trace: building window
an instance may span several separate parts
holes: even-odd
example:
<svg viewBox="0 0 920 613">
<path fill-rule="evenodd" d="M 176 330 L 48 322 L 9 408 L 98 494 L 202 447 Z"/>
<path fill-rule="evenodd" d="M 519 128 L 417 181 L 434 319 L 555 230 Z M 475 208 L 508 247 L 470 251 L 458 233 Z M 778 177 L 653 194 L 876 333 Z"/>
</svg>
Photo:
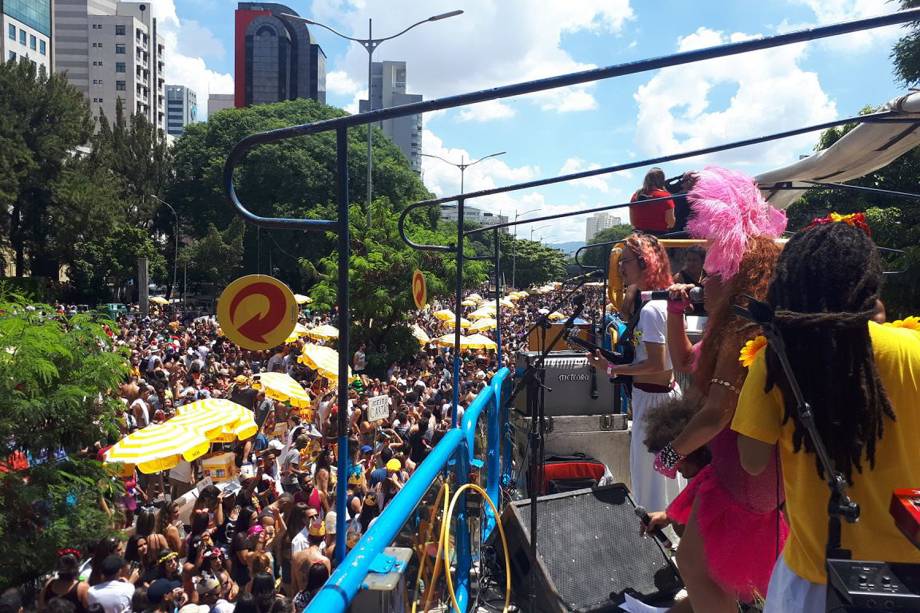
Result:
<svg viewBox="0 0 920 613">
<path fill-rule="evenodd" d="M 16 37 L 16 28 L 14 24 L 9 24 L 8 27 L 8 35 L 10 39 L 15 41 Z"/>
<path fill-rule="evenodd" d="M 39 50 L 40 54 L 45 55 L 46 55 L 47 51 L 46 46 L 46 41 L 40 39 L 39 44 Z"/>
<path fill-rule="evenodd" d="M 115 67 L 115 72 L 118 73 L 125 73 L 126 71 L 126 64 L 123 62 L 116 62 Z"/>
<path fill-rule="evenodd" d="M 9 51 L 8 58 L 9 61 L 15 61 L 17 56 L 16 57 L 16 53 L 12 51 Z"/>
<path fill-rule="evenodd" d="M 125 35 L 126 33 L 126 26 L 122 24 L 123 25 L 115 25 L 115 34 L 118 35 Z"/>
<path fill-rule="evenodd" d="M 126 45 L 124 44 L 116 44 L 115 47 L 115 53 L 118 54 L 126 54 Z"/>
<path fill-rule="evenodd" d="M 30 35 L 29 40 L 29 45 L 30 49 L 35 50 L 36 50 L 37 46 L 37 40 L 36 36 L 32 35 Z"/>
<path fill-rule="evenodd" d="M 116 82 L 116 90 L 119 91 L 126 91 L 126 81 L 122 81 L 118 80 Z"/>
<path fill-rule="evenodd" d="M 20 37 L 19 41 L 21 45 L 26 45 L 26 34 L 25 30 L 20 30 L 19 35 L 20 33 Z"/>
</svg>

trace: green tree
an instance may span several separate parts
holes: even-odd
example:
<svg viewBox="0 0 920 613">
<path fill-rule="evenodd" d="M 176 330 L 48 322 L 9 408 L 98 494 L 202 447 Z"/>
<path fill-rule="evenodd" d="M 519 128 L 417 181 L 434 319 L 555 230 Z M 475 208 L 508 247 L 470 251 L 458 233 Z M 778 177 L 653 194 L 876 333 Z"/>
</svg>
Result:
<svg viewBox="0 0 920 613">
<path fill-rule="evenodd" d="M 89 109 L 80 92 L 69 84 L 65 76 L 57 73 L 49 75 L 29 61 L 0 63 L 0 128 L 0 223 L 5 239 L 14 252 L 17 278 L 30 273 L 57 279 L 58 262 L 48 237 L 53 232 L 53 223 L 49 215 L 53 186 L 60 176 L 71 151 L 88 140 L 92 129 Z"/>
<path fill-rule="evenodd" d="M 392 360 L 415 355 L 419 344 L 411 335 L 409 327 L 415 308 L 410 288 L 413 271 L 420 268 L 425 274 L 429 300 L 450 297 L 454 287 L 456 260 L 454 256 L 414 250 L 404 243 L 398 234 L 398 215 L 387 198 L 376 198 L 372 208 L 373 225 L 368 229 L 361 205 L 353 205 L 350 215 L 351 225 L 351 251 L 349 271 L 350 291 L 349 298 L 352 317 L 351 350 L 364 341 L 371 347 L 371 369 Z M 338 264 L 336 249 L 315 266 L 308 259 L 301 262 L 311 273 L 321 279 L 311 292 L 315 308 L 331 310 L 336 304 Z M 410 222 L 406 230 L 414 240 L 431 244 L 451 244 L 450 235 Z M 487 266 L 483 262 L 467 261 L 464 265 L 464 283 L 466 287 L 475 287 L 486 279 Z M 475 254 L 471 245 L 464 252 L 468 255 Z"/>
<path fill-rule="evenodd" d="M 566 261 L 564 253 L 560 250 L 549 247 L 539 242 L 521 239 L 517 241 L 513 239 L 507 249 L 503 246 L 502 261 L 502 268 L 506 275 L 510 274 L 513 266 L 516 287 L 523 287 L 563 279 L 566 271 Z"/>
<path fill-rule="evenodd" d="M 190 125 L 174 147 L 175 177 L 165 199 L 175 206 L 181 219 L 183 236 L 201 237 L 207 233 L 210 224 L 223 231 L 236 214 L 226 200 L 223 188 L 223 166 L 232 147 L 243 138 L 256 132 L 343 116 L 344 111 L 309 100 L 299 100 L 222 111 L 206 123 Z M 259 215 L 336 219 L 336 162 L 334 133 L 326 132 L 253 149 L 237 171 L 236 184 L 240 197 L 250 210 Z M 268 272 L 269 260 L 275 274 L 299 291 L 307 290 L 316 280 L 312 275 L 315 268 L 301 266 L 301 260 L 306 260 L 314 266 L 331 252 L 335 240 L 316 233 L 259 230 L 249 226 L 244 235 L 243 270 L 251 272 Z M 397 147 L 378 130 L 373 152 L 373 182 L 375 195 L 387 199 L 398 211 L 407 204 L 431 196 Z M 348 140 L 349 202 L 364 202 L 366 190 L 366 128 L 349 129 Z"/>
<path fill-rule="evenodd" d="M 209 225 L 207 233 L 184 248 L 179 259 L 180 266 L 187 266 L 187 271 L 190 282 L 210 291 L 217 290 L 218 292 L 238 275 L 242 265 L 243 247 L 243 237 L 245 230 L 245 225 L 241 218 L 235 216 L 223 232 L 217 229 L 213 224 Z"/>
<path fill-rule="evenodd" d="M 0 294 L 0 440 L 0 458 L 7 461 L 27 455 L 31 465 L 24 469 L 0 461 L 0 540 L 4 545 L 4 555 L 0 557 L 0 586 L 18 585 L 33 580 L 52 569 L 60 547 L 81 547 L 108 535 L 112 524 L 100 504 L 104 498 L 109 506 L 118 492 L 95 456 L 94 443 L 113 439 L 118 433 L 116 417 L 122 406 L 114 392 L 128 371 L 125 356 L 110 350 L 111 342 L 100 323 L 83 314 L 69 319 L 57 317 L 47 305 L 28 306 L 20 299 Z"/>
<path fill-rule="evenodd" d="M 631 234 L 634 230 L 632 226 L 628 224 L 620 224 L 605 229 L 597 233 L 587 244 L 596 244 L 620 240 Z M 611 246 L 597 247 L 583 251 L 580 260 L 587 265 L 601 267 L 605 267 L 609 257 Z"/>
<path fill-rule="evenodd" d="M 910 27 L 908 34 L 901 38 L 894 46 L 891 56 L 895 65 L 895 76 L 907 86 L 915 85 L 920 79 L 920 28 L 915 21 Z M 920 0 L 900 0 L 901 10 L 920 7 Z"/>
</svg>

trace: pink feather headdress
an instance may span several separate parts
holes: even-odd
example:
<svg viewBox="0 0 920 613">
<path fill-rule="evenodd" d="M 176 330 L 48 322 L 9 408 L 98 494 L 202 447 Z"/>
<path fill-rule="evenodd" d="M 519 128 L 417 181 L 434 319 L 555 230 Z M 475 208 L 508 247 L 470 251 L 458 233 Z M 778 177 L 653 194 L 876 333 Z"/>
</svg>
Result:
<svg viewBox="0 0 920 613">
<path fill-rule="evenodd" d="M 720 274 L 723 279 L 729 279 L 737 273 L 749 238 L 757 236 L 776 238 L 781 236 L 786 227 L 787 221 L 785 213 L 767 204 L 753 179 L 741 173 L 716 166 L 710 166 L 694 174 L 696 180 L 687 197 L 692 209 L 686 228 L 692 237 L 709 240 L 704 267 L 709 274 Z"/>
</svg>

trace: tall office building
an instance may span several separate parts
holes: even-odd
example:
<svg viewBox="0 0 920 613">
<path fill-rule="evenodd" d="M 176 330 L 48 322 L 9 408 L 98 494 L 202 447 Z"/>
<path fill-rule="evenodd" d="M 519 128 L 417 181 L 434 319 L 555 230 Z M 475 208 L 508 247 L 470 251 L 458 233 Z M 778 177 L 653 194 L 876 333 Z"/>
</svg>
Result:
<svg viewBox="0 0 920 613">
<path fill-rule="evenodd" d="M 283 15 L 298 15 L 294 10 L 281 4 L 256 2 L 240 2 L 235 13 L 235 106 L 239 107 L 302 98 L 307 98 L 326 103 L 325 72 L 325 55 L 320 46 L 315 43 L 305 23 Z"/>
<path fill-rule="evenodd" d="M 600 212 L 588 217 L 586 221 L 586 241 L 590 241 L 600 232 L 605 229 L 621 224 L 620 218 L 606 212 Z"/>
<path fill-rule="evenodd" d="M 67 73 L 68 80 L 83 93 L 89 102 L 93 116 L 97 118 L 102 110 L 110 121 L 114 118 L 117 99 L 121 97 L 125 115 L 140 114 L 161 129 L 166 130 L 164 41 L 157 31 L 157 21 L 153 16 L 151 2 L 121 2 L 114 0 L 55 0 L 54 11 L 55 71 Z"/>
<path fill-rule="evenodd" d="M 370 96 L 371 104 L 369 109 L 367 100 L 360 100 L 359 105 L 360 112 L 385 108 L 422 101 L 423 97 L 418 94 L 406 94 L 406 62 L 372 62 Z M 386 135 L 395 143 L 408 159 L 411 167 L 418 174 L 421 169 L 422 115 L 418 114 L 381 121 L 380 126 Z"/>
<path fill-rule="evenodd" d="M 196 93 L 184 85 L 166 85 L 167 133 L 174 136 L 179 136 L 184 132 L 185 126 L 196 121 L 197 110 Z"/>
<path fill-rule="evenodd" d="M 0 61 L 19 60 L 27 60 L 38 66 L 43 66 L 49 75 L 53 65 L 53 24 L 52 20 L 53 8 L 53 0 L 0 0 L 0 17 L 2 17 L 2 38 L 0 38 Z"/>
<path fill-rule="evenodd" d="M 234 94 L 218 94 L 210 93 L 208 100 L 208 104 L 207 108 L 209 117 L 218 111 L 231 108 L 235 108 L 234 100 L 235 96 Z"/>
</svg>

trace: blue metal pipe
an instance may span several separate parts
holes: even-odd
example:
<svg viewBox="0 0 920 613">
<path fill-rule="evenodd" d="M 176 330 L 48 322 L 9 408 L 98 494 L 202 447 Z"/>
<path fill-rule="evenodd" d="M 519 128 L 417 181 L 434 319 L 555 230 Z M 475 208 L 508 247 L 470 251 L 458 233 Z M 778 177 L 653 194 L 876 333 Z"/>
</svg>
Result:
<svg viewBox="0 0 920 613">
<path fill-rule="evenodd" d="M 447 432 L 440 442 L 433 448 L 408 481 L 387 506 L 379 517 L 335 571 L 307 608 L 307 613 L 332 613 L 345 611 L 356 594 L 360 590 L 372 562 L 393 541 L 408 516 L 412 513 L 436 478 L 463 441 L 463 432 L 457 427 Z"/>
</svg>

